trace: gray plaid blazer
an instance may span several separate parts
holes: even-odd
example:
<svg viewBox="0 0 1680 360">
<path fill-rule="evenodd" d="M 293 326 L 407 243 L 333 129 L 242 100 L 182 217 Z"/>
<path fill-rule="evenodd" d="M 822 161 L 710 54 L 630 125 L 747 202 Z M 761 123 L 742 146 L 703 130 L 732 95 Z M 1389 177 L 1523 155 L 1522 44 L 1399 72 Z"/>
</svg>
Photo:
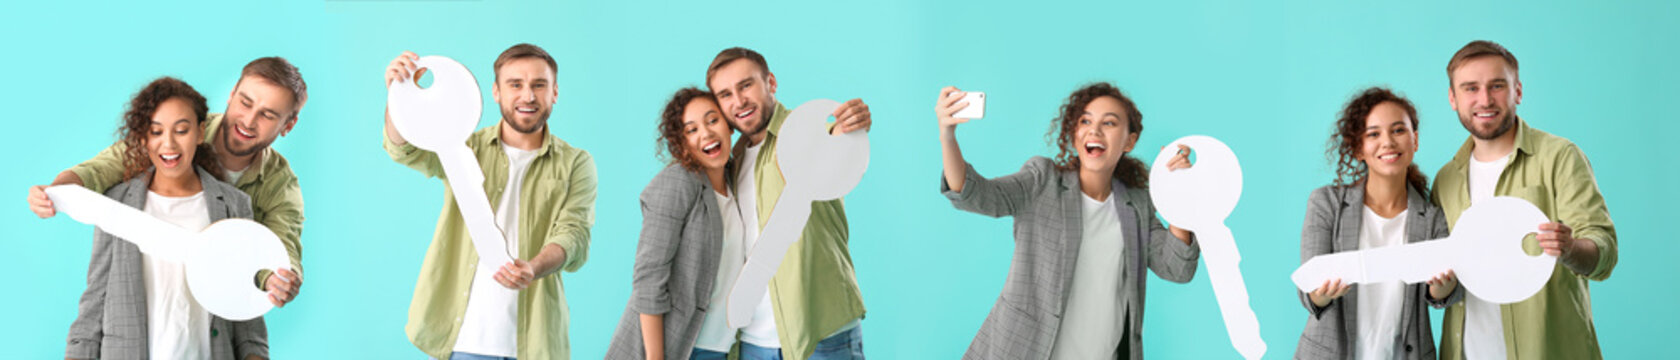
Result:
<svg viewBox="0 0 1680 360">
<path fill-rule="evenodd" d="M 693 347 L 708 309 L 722 250 L 723 222 L 713 186 L 703 175 L 689 171 L 678 165 L 670 165 L 657 175 L 640 194 L 643 223 L 637 249 L 632 282 L 632 295 L 609 346 L 606 359 L 646 359 L 639 318 L 641 314 L 663 314 L 664 355 L 668 359 L 687 359 Z"/>
<path fill-rule="evenodd" d="M 1301 241 L 1301 259 L 1303 263 L 1316 255 L 1358 250 L 1358 239 L 1362 223 L 1364 184 L 1359 183 L 1348 186 L 1327 186 L 1319 188 L 1310 195 Z M 1295 359 L 1353 359 L 1358 327 L 1357 322 L 1358 286 L 1353 286 L 1345 295 L 1321 309 L 1313 305 L 1306 292 L 1298 292 L 1300 300 L 1310 315 L 1297 347 Z M 1457 287 L 1448 298 L 1437 302 L 1428 298 L 1427 283 L 1420 283 L 1406 287 L 1401 313 L 1400 331 L 1397 335 L 1394 358 L 1407 359 L 1437 359 L 1427 305 L 1444 308 L 1463 299 L 1463 286 Z M 1408 187 L 1406 242 L 1411 243 L 1446 237 L 1449 233 L 1443 212 L 1416 189 Z"/>
<path fill-rule="evenodd" d="M 88 273 L 87 286 L 80 300 L 78 316 L 70 326 L 65 357 L 77 359 L 144 359 L 149 356 L 146 293 L 143 277 L 142 252 L 133 244 L 96 229 Z M 210 333 L 212 359 L 244 359 L 251 355 L 267 359 L 266 326 L 261 317 L 246 321 L 234 322 L 212 315 Z M 200 177 L 211 222 L 232 218 L 251 219 L 253 214 L 248 196 L 231 185 L 217 180 L 204 170 L 195 167 Z M 126 205 L 143 210 L 147 196 L 151 170 L 106 190 L 105 195 Z"/>
<path fill-rule="evenodd" d="M 1016 173 L 994 179 L 983 178 L 969 165 L 962 193 L 953 192 L 941 177 L 941 191 L 959 209 L 993 217 L 1013 217 L 1015 246 L 1012 265 L 1002 292 L 966 353 L 963 359 L 1049 359 L 1064 312 L 1082 236 L 1081 192 L 1076 171 L 1058 171 L 1052 161 L 1043 157 L 1033 157 Z M 1168 281 L 1183 283 L 1190 281 L 1195 274 L 1200 252 L 1198 243 L 1186 244 L 1173 236 L 1155 217 L 1155 210 L 1147 190 L 1127 188 L 1117 179 L 1113 184 L 1115 199 L 1124 229 L 1124 263 L 1121 276 L 1121 292 L 1116 300 L 1128 303 L 1126 336 L 1116 347 L 1116 355 L 1134 359 L 1142 357 L 1141 329 L 1144 310 L 1145 268 Z"/>
</svg>

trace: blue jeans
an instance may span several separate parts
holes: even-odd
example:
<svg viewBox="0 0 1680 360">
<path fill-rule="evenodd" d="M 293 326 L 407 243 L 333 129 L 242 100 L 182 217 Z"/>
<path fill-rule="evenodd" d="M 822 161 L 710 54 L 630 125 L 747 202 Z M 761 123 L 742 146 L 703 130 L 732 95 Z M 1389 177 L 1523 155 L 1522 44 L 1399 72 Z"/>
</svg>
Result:
<svg viewBox="0 0 1680 360">
<path fill-rule="evenodd" d="M 698 348 L 694 348 L 689 358 L 691 360 L 725 360 L 727 357 L 727 353 L 719 352 Z"/>
<path fill-rule="evenodd" d="M 854 328 L 834 335 L 820 341 L 810 359 L 815 360 L 865 360 L 862 345 L 861 326 Z M 782 360 L 783 358 L 779 348 L 769 348 L 756 346 L 745 342 L 740 342 L 740 360 Z"/>
<path fill-rule="evenodd" d="M 452 352 L 447 360 L 517 360 L 512 357 L 501 357 L 459 352 Z"/>
</svg>

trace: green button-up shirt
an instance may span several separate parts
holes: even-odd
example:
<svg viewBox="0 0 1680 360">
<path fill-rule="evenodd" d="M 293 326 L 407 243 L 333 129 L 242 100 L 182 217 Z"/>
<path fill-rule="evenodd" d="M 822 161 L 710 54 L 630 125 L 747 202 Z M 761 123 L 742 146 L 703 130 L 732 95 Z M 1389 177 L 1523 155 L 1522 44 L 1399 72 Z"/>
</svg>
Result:
<svg viewBox="0 0 1680 360">
<path fill-rule="evenodd" d="M 573 273 L 584 264 L 587 258 L 597 187 L 596 169 L 590 155 L 548 133 L 522 180 L 518 214 L 518 259 L 532 259 L 546 244 L 557 244 L 565 250 L 566 257 L 560 269 Z M 476 252 L 453 194 L 446 184 L 443 208 L 436 226 L 435 235 L 422 265 L 409 311 L 406 333 L 413 344 L 432 358 L 446 359 L 453 348 L 463 320 L 479 256 Z M 533 280 L 527 288 L 519 292 L 517 318 L 517 359 L 566 359 L 570 355 L 567 326 L 569 317 L 560 276 L 556 273 Z M 476 131 L 467 142 L 484 174 L 484 189 L 493 209 L 498 206 L 508 179 L 509 162 L 500 140 L 499 124 Z M 436 153 L 417 148 L 411 144 L 396 145 L 387 137 L 383 144 L 392 159 L 427 176 L 448 180 Z"/>
<path fill-rule="evenodd" d="M 302 277 L 300 236 L 304 219 L 303 212 L 304 204 L 298 180 L 290 168 L 287 160 L 270 146 L 260 151 L 255 162 L 243 172 L 239 179 L 226 179 L 251 198 L 254 214 L 254 220 L 268 228 L 281 240 L 288 253 L 294 271 Z M 124 170 L 122 157 L 127 148 L 122 142 L 117 142 L 92 158 L 69 169 L 81 179 L 83 186 L 95 192 L 102 193 L 109 188 L 121 183 Z M 205 143 L 211 143 L 220 133 L 224 114 L 210 113 L 203 125 Z M 263 270 L 257 280 L 259 286 L 265 282 L 270 272 Z"/>
<path fill-rule="evenodd" d="M 1573 237 L 1592 240 L 1599 247 L 1599 262 L 1589 274 L 1577 274 L 1560 263 L 1555 266 L 1550 279 L 1536 295 L 1523 301 L 1500 306 L 1507 354 L 1511 359 L 1597 359 L 1602 358 L 1592 322 L 1591 303 L 1587 280 L 1606 280 L 1617 263 L 1617 242 L 1612 222 L 1587 158 L 1576 145 L 1566 139 L 1530 127 L 1520 119 L 1515 127 L 1515 150 L 1497 182 L 1494 195 L 1518 197 L 1533 203 L 1551 220 L 1564 223 L 1573 229 Z M 1453 227 L 1461 214 L 1471 205 L 1468 180 L 1468 167 L 1474 143 L 1467 139 L 1452 160 L 1437 173 L 1433 196 L 1446 212 L 1449 227 Z M 1447 308 L 1443 322 L 1440 354 L 1443 359 L 1463 359 L 1464 303 Z M 1537 245 L 1525 245 L 1531 251 L 1537 250 Z"/>
<path fill-rule="evenodd" d="M 768 286 L 783 356 L 790 359 L 805 359 L 811 355 L 820 341 L 854 320 L 861 319 L 865 312 L 848 247 L 848 226 L 842 200 L 812 201 L 812 211 L 800 239 L 792 244 Z M 754 161 L 753 173 L 756 209 L 759 229 L 763 230 L 785 186 L 776 151 L 779 129 L 791 111 L 779 103 L 767 129 L 768 133 L 756 159 L 743 159 Z M 735 158 L 742 160 L 748 140 L 744 135 L 735 147 Z"/>
</svg>

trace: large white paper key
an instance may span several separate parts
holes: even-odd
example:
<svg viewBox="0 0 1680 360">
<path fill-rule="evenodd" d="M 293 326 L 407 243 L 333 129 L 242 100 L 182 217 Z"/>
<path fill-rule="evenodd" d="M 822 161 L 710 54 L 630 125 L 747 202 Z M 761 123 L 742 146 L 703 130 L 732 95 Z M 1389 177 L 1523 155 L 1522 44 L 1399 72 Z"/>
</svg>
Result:
<svg viewBox="0 0 1680 360">
<path fill-rule="evenodd" d="M 258 271 L 290 268 L 289 258 L 281 240 L 263 225 L 247 219 L 224 219 L 196 232 L 175 225 L 77 185 L 59 185 L 44 189 L 56 210 L 79 222 L 94 225 L 104 232 L 134 244 L 144 253 L 158 259 L 182 263 L 188 288 L 193 298 L 209 312 L 227 320 L 242 321 L 261 316 L 273 308 L 266 293 L 255 286 L 254 279 Z"/>
<path fill-rule="evenodd" d="M 1532 256 L 1523 251 L 1523 243 L 1527 236 L 1538 231 L 1540 225 L 1549 221 L 1547 217 L 1531 203 L 1516 197 L 1494 197 L 1474 204 L 1460 216 L 1452 233 L 1444 239 L 1314 256 L 1299 267 L 1290 278 L 1301 291 L 1312 292 L 1327 280 L 1339 278 L 1348 283 L 1375 283 L 1397 281 L 1412 283 L 1427 281 L 1437 274 L 1453 270 L 1466 290 L 1487 301 L 1503 304 L 1521 301 L 1534 295 L 1550 279 L 1557 257 L 1544 254 Z"/>
<path fill-rule="evenodd" d="M 1238 264 L 1241 258 L 1232 233 L 1223 223 L 1236 206 L 1242 192 L 1242 170 L 1233 151 L 1223 143 L 1213 137 L 1194 135 L 1178 139 L 1167 145 L 1154 161 L 1150 175 L 1150 194 L 1158 211 L 1172 225 L 1195 232 L 1210 279 L 1231 343 L 1245 359 L 1260 359 L 1268 348 L 1261 337 L 1256 316 L 1249 304 L 1249 297 Z M 1166 166 L 1181 144 L 1192 148 L 1197 159 L 1191 168 L 1169 171 Z"/>
<path fill-rule="evenodd" d="M 778 162 L 785 184 L 782 193 L 728 295 L 727 318 L 730 327 L 739 328 L 748 325 L 772 278 L 790 247 L 802 234 L 811 211 L 813 201 L 838 199 L 850 192 L 860 181 L 868 166 L 869 144 L 866 131 L 855 131 L 840 135 L 830 135 L 826 129 L 826 119 L 840 104 L 832 100 L 818 99 L 801 104 L 787 117 L 778 133 L 777 154 Z"/>
<path fill-rule="evenodd" d="M 496 225 L 493 211 L 483 189 L 484 175 L 474 153 L 465 144 L 480 119 L 483 100 L 476 80 L 467 68 L 454 60 L 441 56 L 424 56 L 414 63 L 432 74 L 432 85 L 421 89 L 414 80 L 413 73 L 409 73 L 406 81 L 393 81 L 388 87 L 388 109 L 393 125 L 402 137 L 417 147 L 436 153 L 442 165 L 448 184 L 454 196 L 481 264 L 504 264 L 512 261 L 504 234 Z"/>
</svg>

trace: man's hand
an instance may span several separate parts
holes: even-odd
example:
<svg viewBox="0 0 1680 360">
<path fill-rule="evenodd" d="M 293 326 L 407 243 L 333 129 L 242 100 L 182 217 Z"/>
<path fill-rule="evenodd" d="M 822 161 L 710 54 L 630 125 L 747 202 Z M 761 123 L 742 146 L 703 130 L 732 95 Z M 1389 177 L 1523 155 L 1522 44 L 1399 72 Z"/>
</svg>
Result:
<svg viewBox="0 0 1680 360">
<path fill-rule="evenodd" d="M 417 79 L 424 73 L 424 69 L 418 69 L 415 62 L 418 61 L 418 55 L 410 51 L 405 51 L 390 62 L 385 72 L 385 86 L 389 87 L 394 82 L 403 82 L 407 81 L 409 72 L 413 72 L 413 78 Z"/>
<path fill-rule="evenodd" d="M 1556 256 L 1566 267 L 1575 272 L 1583 275 L 1591 273 L 1597 266 L 1599 258 L 1598 244 L 1589 239 L 1574 238 L 1572 228 L 1560 222 L 1552 222 L 1539 225 L 1540 233 L 1535 237 L 1545 254 Z"/>
<path fill-rule="evenodd" d="M 528 286 L 535 276 L 535 272 L 534 268 L 530 263 L 515 258 L 513 261 L 506 264 L 501 267 L 494 276 L 495 280 L 506 288 L 517 290 L 522 290 Z"/>
<path fill-rule="evenodd" d="M 831 115 L 836 119 L 836 124 L 830 133 L 836 135 L 849 133 L 858 130 L 869 131 L 872 122 L 871 116 L 868 106 L 860 99 L 854 98 L 840 105 Z"/>
<path fill-rule="evenodd" d="M 72 171 L 65 170 L 58 175 L 50 185 L 41 185 L 31 186 L 27 200 L 30 210 L 36 214 L 39 218 L 49 218 L 56 215 L 56 210 L 53 203 L 44 191 L 47 186 L 70 185 L 84 186 L 82 179 Z"/>
<path fill-rule="evenodd" d="M 265 284 L 270 302 L 277 307 L 282 307 L 291 301 L 294 300 L 301 286 L 302 281 L 301 277 L 289 269 L 282 268 L 275 271 L 270 275 Z"/>
<path fill-rule="evenodd" d="M 54 207 L 53 203 L 44 191 L 46 186 L 42 185 L 30 186 L 29 194 L 27 200 L 29 205 L 29 209 L 39 217 L 44 219 L 52 217 L 56 215 L 56 211 Z"/>
</svg>

